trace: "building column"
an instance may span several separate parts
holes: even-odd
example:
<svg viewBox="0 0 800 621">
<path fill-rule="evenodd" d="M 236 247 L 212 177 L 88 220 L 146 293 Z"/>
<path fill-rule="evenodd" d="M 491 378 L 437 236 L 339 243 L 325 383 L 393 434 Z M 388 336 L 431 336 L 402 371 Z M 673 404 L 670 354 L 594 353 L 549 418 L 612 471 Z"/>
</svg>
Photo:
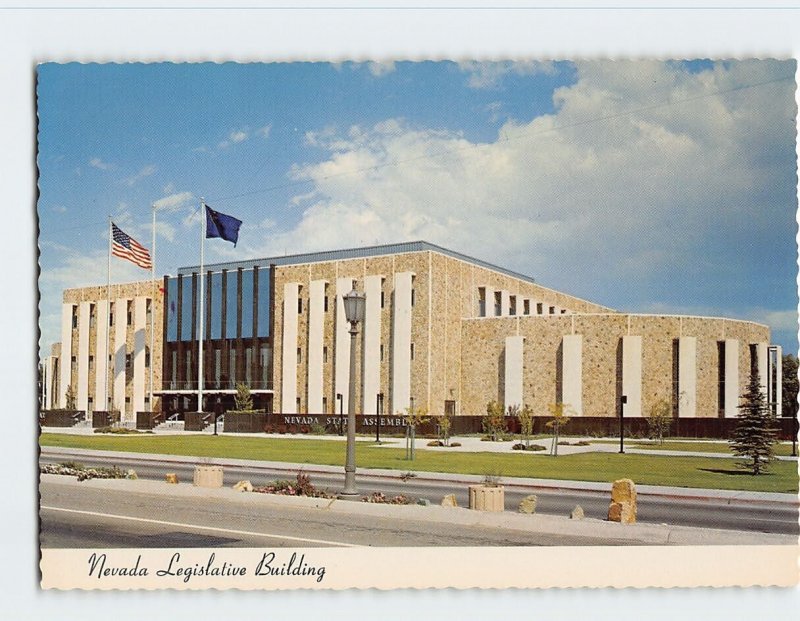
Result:
<svg viewBox="0 0 800 621">
<path fill-rule="evenodd" d="M 96 340 L 95 371 L 95 409 L 102 411 L 107 410 L 109 406 L 108 401 L 108 376 L 107 372 L 109 356 L 107 338 L 109 330 L 109 300 L 99 300 L 97 304 Z"/>
<path fill-rule="evenodd" d="M 570 406 L 577 416 L 582 416 L 582 334 L 564 335 L 562 341 L 562 403 Z"/>
<path fill-rule="evenodd" d="M 775 412 L 776 416 L 780 417 L 783 415 L 782 408 L 782 346 L 776 346 L 775 377 L 776 379 L 774 389 Z"/>
<path fill-rule="evenodd" d="M 680 337 L 678 343 L 678 417 L 683 418 L 696 418 L 697 387 L 696 337 Z"/>
<path fill-rule="evenodd" d="M 88 411 L 89 373 L 89 347 L 91 303 L 87 301 L 79 303 L 78 330 L 77 378 L 76 382 L 77 386 L 73 387 L 76 395 L 76 405 L 78 410 Z"/>
<path fill-rule="evenodd" d="M 126 419 L 126 361 L 127 347 L 126 343 L 127 333 L 127 306 L 128 300 L 124 298 L 114 300 L 114 340 L 113 395 L 114 409 L 120 412 L 121 421 Z"/>
<path fill-rule="evenodd" d="M 391 414 L 403 414 L 410 405 L 411 379 L 411 328 L 412 320 L 411 293 L 413 273 L 409 272 L 395 273 L 394 280 L 392 371 L 392 405 Z M 492 307 L 495 302 L 492 297 Z"/>
<path fill-rule="evenodd" d="M 766 398 L 768 394 L 769 367 L 768 362 L 768 343 L 764 342 L 760 342 L 756 344 L 757 358 L 757 366 L 762 393 Z"/>
<path fill-rule="evenodd" d="M 299 293 L 299 283 L 287 283 L 284 285 L 283 314 L 282 358 L 281 405 L 281 412 L 287 414 L 297 414 L 297 354 L 298 332 L 298 315 L 297 308 Z"/>
<path fill-rule="evenodd" d="M 339 413 L 336 409 L 339 405 L 335 395 L 341 395 L 341 412 L 346 416 L 349 412 L 349 379 L 350 345 L 349 324 L 346 320 L 344 309 L 343 296 L 347 295 L 353 288 L 353 277 L 337 278 L 336 285 L 336 307 L 335 327 L 334 388 L 335 392 L 334 399 L 334 412 Z"/>
<path fill-rule="evenodd" d="M 366 276 L 364 284 L 365 300 L 365 318 L 363 326 L 363 352 L 362 369 L 363 379 L 362 414 L 377 415 L 377 396 L 380 392 L 380 348 L 381 326 L 381 291 L 384 278 L 381 274 Z"/>
<path fill-rule="evenodd" d="M 504 406 L 506 411 L 511 407 L 517 406 L 521 408 L 523 404 L 523 360 L 524 336 L 509 336 L 505 338 L 504 379 Z"/>
<path fill-rule="evenodd" d="M 724 412 L 724 418 L 734 418 L 738 415 L 739 395 L 739 341 L 734 339 L 726 339 L 724 342 L 724 355 L 725 369 L 724 378 L 725 386 L 724 393 L 725 397 Z"/>
<path fill-rule="evenodd" d="M 642 336 L 622 336 L 622 394 L 628 398 L 624 408 L 624 416 L 629 417 L 642 417 Z"/>
<path fill-rule="evenodd" d="M 311 413 L 321 413 L 323 398 L 323 347 L 324 325 L 324 304 L 326 280 L 316 280 L 310 282 L 309 293 L 308 356 L 307 372 L 308 394 L 307 410 Z"/>
<path fill-rule="evenodd" d="M 136 421 L 136 412 L 145 411 L 146 375 L 145 359 L 146 355 L 147 297 L 137 295 L 134 299 L 133 319 L 134 329 L 133 374 L 133 391 L 131 420 Z"/>
<path fill-rule="evenodd" d="M 510 292 L 506 290 L 501 290 L 501 310 L 500 315 L 504 317 L 509 316 L 510 310 Z"/>
<path fill-rule="evenodd" d="M 61 355 L 60 384 L 57 402 L 59 408 L 66 408 L 66 393 L 71 384 L 71 378 L 72 336 L 72 318 L 74 310 L 74 305 L 66 303 L 62 305 L 61 338 Z"/>
<path fill-rule="evenodd" d="M 53 398 L 54 394 L 53 389 L 55 385 L 53 374 L 54 358 L 52 355 L 47 357 L 45 363 L 45 371 L 43 380 L 44 382 L 45 390 L 44 409 L 48 410 L 53 408 Z"/>
</svg>

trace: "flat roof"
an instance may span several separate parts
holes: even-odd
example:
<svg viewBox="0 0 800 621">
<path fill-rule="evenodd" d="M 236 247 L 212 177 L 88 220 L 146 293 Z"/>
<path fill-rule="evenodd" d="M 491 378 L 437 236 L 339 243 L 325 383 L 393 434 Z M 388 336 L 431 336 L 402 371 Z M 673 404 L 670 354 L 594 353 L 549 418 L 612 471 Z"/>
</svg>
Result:
<svg viewBox="0 0 800 621">
<path fill-rule="evenodd" d="M 417 252 L 432 251 L 488 269 L 502 273 L 512 277 L 532 283 L 536 282 L 534 278 L 446 248 L 424 241 L 407 242 L 328 251 L 315 252 L 210 264 L 204 265 L 204 270 L 213 272 L 225 270 L 248 269 L 256 266 L 260 267 L 279 266 L 332 261 Z M 179 275 L 188 275 L 199 271 L 199 265 L 182 267 L 177 270 Z"/>
</svg>

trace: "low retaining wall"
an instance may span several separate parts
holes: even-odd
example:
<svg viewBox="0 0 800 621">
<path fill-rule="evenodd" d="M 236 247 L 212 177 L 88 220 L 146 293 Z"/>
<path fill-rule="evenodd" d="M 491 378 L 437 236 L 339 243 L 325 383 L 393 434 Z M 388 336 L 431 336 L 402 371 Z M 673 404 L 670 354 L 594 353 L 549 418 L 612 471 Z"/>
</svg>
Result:
<svg viewBox="0 0 800 621">
<path fill-rule="evenodd" d="M 72 427 L 85 418 L 85 411 L 60 409 L 53 410 L 44 410 L 40 411 L 40 423 L 42 426 L 61 427 Z"/>
</svg>

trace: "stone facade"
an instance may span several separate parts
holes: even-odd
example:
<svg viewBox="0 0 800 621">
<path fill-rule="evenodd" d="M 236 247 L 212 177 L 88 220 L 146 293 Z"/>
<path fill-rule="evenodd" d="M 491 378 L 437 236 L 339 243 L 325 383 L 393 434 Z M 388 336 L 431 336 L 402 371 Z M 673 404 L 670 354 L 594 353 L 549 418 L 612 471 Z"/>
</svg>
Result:
<svg viewBox="0 0 800 621">
<path fill-rule="evenodd" d="M 767 326 L 745 321 L 716 318 L 622 313 L 540 285 L 529 278 L 420 241 L 415 243 L 260 260 L 259 265 L 270 265 L 270 303 L 271 403 L 275 412 L 329 414 L 348 411 L 350 337 L 340 298 L 352 288 L 370 292 L 366 318 L 356 338 L 355 413 L 397 415 L 411 404 L 432 414 L 483 415 L 488 401 L 531 406 L 534 415 L 547 415 L 549 404 L 568 403 L 580 417 L 616 417 L 621 396 L 627 396 L 626 417 L 646 417 L 659 401 L 669 402 L 675 416 L 700 417 L 733 416 L 753 366 L 764 371 L 770 336 Z M 76 358 L 75 364 L 47 383 L 57 386 L 54 403 L 62 401 L 66 383 L 78 386 L 79 399 L 86 403 L 97 385 L 97 365 L 87 365 L 88 358 L 104 348 L 98 341 L 97 316 L 107 295 L 105 286 L 65 290 L 61 351 L 54 350 L 52 369 L 59 369 L 57 357 Z M 143 303 L 152 297 L 150 281 L 112 286 L 111 300 L 130 300 L 134 320 L 124 329 L 125 353 L 135 356 L 150 339 L 150 321 L 142 325 Z M 155 387 L 161 384 L 163 335 L 163 297 L 159 292 L 154 302 L 155 346 L 152 356 Z M 128 417 L 143 394 L 140 360 L 137 381 L 125 374 L 124 392 Z M 236 268 L 237 264 L 208 266 L 209 271 Z M 121 384 L 109 383 L 108 390 L 119 395 Z M 114 343 L 116 326 L 111 326 L 110 341 Z"/>
</svg>

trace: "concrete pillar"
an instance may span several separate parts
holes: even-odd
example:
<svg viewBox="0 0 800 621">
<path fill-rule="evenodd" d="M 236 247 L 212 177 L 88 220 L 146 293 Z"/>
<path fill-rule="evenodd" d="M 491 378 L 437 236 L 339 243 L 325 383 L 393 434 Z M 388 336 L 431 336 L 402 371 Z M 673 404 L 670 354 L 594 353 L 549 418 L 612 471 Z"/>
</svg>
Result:
<svg viewBox="0 0 800 621">
<path fill-rule="evenodd" d="M 562 341 L 562 401 L 565 405 L 569 405 L 574 413 L 579 416 L 583 415 L 582 408 L 582 335 L 564 335 Z"/>
<path fill-rule="evenodd" d="M 776 380 L 774 388 L 775 413 L 779 417 L 783 416 L 782 407 L 782 346 L 776 346 L 776 363 L 775 361 Z"/>
<path fill-rule="evenodd" d="M 44 409 L 48 410 L 53 408 L 54 398 L 54 393 L 53 389 L 55 385 L 55 379 L 53 376 L 54 356 L 47 356 L 45 363 L 45 371 L 43 380 L 45 389 Z"/>
<path fill-rule="evenodd" d="M 284 285 L 283 300 L 282 367 L 281 396 L 281 413 L 297 414 L 297 354 L 298 332 L 298 313 L 299 283 L 287 283 Z"/>
<path fill-rule="evenodd" d="M 353 277 L 337 278 L 336 285 L 336 309 L 335 356 L 334 360 L 335 370 L 334 382 L 335 394 L 342 395 L 341 403 L 342 413 L 346 416 L 349 412 L 349 380 L 350 346 L 349 324 L 346 320 L 344 309 L 343 296 L 352 290 Z M 334 407 L 338 405 L 334 394 Z"/>
<path fill-rule="evenodd" d="M 642 336 L 622 336 L 622 394 L 628 398 L 624 408 L 624 416 L 629 417 L 642 417 Z"/>
<path fill-rule="evenodd" d="M 328 281 L 322 280 L 316 280 L 310 282 L 309 295 L 308 352 L 307 374 L 308 390 L 308 397 L 307 410 L 311 413 L 321 413 L 323 397 L 323 360 L 324 310 L 325 288 Z"/>
<path fill-rule="evenodd" d="M 124 298 L 114 300 L 114 341 L 113 396 L 114 409 L 119 411 L 122 421 L 126 416 L 126 361 L 127 347 L 126 343 L 127 333 L 127 308 L 128 300 Z"/>
<path fill-rule="evenodd" d="M 74 304 L 64 303 L 62 307 L 61 334 L 61 357 L 60 380 L 59 393 L 57 401 L 59 408 L 66 408 L 66 393 L 71 383 L 71 372 L 72 366 L 71 362 L 72 350 L 72 318 L 74 310 Z"/>
<path fill-rule="evenodd" d="M 362 373 L 363 377 L 362 410 L 364 414 L 377 414 L 377 396 L 380 392 L 380 347 L 381 325 L 381 291 L 384 278 L 382 275 L 370 275 L 365 278 L 364 288 L 365 294 L 365 320 L 363 324 Z"/>
<path fill-rule="evenodd" d="M 769 377 L 768 366 L 768 343 L 764 342 L 760 342 L 756 344 L 757 358 L 757 365 L 762 393 L 764 394 L 765 398 L 768 397 L 768 381 Z"/>
<path fill-rule="evenodd" d="M 501 310 L 500 315 L 505 317 L 509 316 L 510 308 L 510 295 L 509 291 L 505 290 L 501 290 Z"/>
<path fill-rule="evenodd" d="M 681 337 L 678 342 L 678 417 L 683 418 L 691 418 L 696 417 L 697 387 L 696 337 Z"/>
<path fill-rule="evenodd" d="M 411 360 L 410 356 L 412 311 L 411 302 L 412 272 L 395 273 L 394 281 L 392 372 L 392 405 L 391 414 L 403 414 L 410 405 L 411 377 Z"/>
<path fill-rule="evenodd" d="M 485 291 L 485 317 L 491 317 L 495 316 L 495 290 L 489 286 L 484 287 Z"/>
<path fill-rule="evenodd" d="M 725 339 L 724 346 L 725 374 L 724 375 L 725 387 L 724 391 L 725 397 L 724 418 L 734 418 L 738 415 L 739 395 L 739 341 L 734 339 Z"/>
<path fill-rule="evenodd" d="M 78 329 L 77 377 L 76 384 L 73 388 L 76 395 L 76 404 L 78 410 L 88 411 L 89 375 L 89 351 L 90 319 L 91 303 L 84 301 L 79 304 Z"/>
<path fill-rule="evenodd" d="M 147 316 L 146 310 L 147 306 L 147 297 L 137 295 L 134 299 L 133 317 L 134 329 L 134 346 L 132 366 L 133 370 L 133 388 L 132 409 L 130 418 L 131 422 L 135 422 L 137 412 L 145 410 L 146 378 L 146 368 L 145 364 L 147 340 L 146 338 Z"/>
<path fill-rule="evenodd" d="M 523 360 L 524 336 L 508 336 L 505 340 L 505 363 L 504 384 L 505 388 L 504 395 L 504 406 L 507 411 L 509 407 L 517 406 L 521 408 L 523 404 Z"/>
<path fill-rule="evenodd" d="M 99 300 L 97 304 L 96 340 L 95 371 L 95 380 L 94 405 L 95 409 L 100 411 L 107 410 L 109 406 L 108 401 L 108 367 L 109 355 L 108 351 L 109 317 L 109 300 Z"/>
</svg>

